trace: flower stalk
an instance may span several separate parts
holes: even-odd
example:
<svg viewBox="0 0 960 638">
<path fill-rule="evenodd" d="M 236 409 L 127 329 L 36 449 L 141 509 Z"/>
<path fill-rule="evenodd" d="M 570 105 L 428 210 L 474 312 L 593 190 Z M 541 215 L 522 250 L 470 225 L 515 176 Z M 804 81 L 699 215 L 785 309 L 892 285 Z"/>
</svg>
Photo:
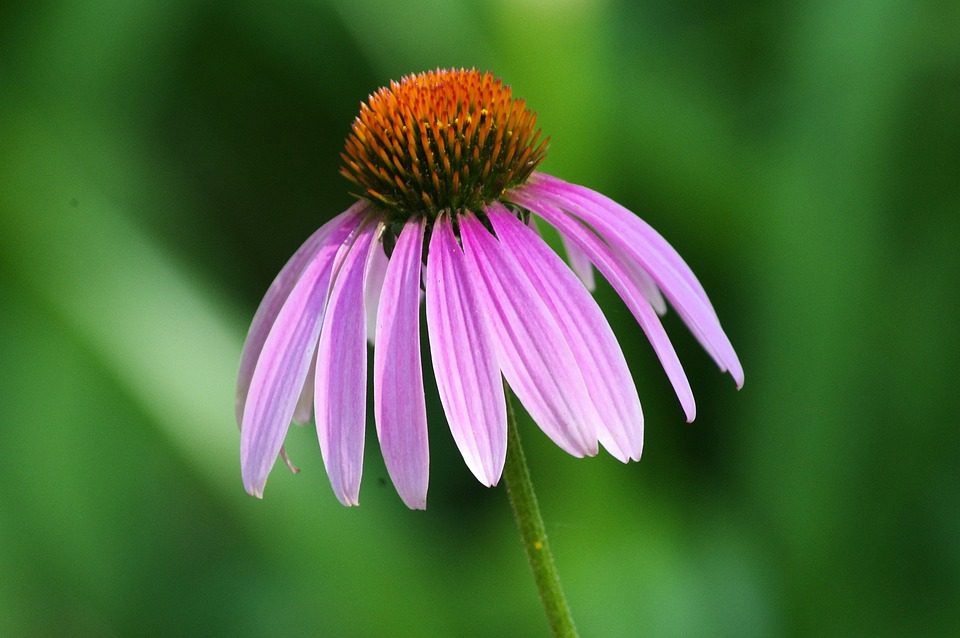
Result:
<svg viewBox="0 0 960 638">
<path fill-rule="evenodd" d="M 546 534 L 545 528 L 521 443 L 516 417 L 510 397 L 510 391 L 504 384 L 507 404 L 508 438 L 505 465 L 503 474 L 511 506 L 550 627 L 554 637 L 570 638 L 578 635 L 561 584 Z"/>
</svg>

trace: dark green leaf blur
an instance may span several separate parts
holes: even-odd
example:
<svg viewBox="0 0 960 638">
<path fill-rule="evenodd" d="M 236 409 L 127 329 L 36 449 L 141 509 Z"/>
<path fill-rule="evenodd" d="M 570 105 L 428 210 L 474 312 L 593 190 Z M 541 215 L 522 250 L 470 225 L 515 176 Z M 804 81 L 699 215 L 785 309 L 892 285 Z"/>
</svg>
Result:
<svg viewBox="0 0 960 638">
<path fill-rule="evenodd" d="M 301 474 L 276 467 L 261 502 L 242 489 L 232 390 L 243 337 L 260 297 L 289 255 L 320 224 L 349 205 L 348 184 L 337 174 L 340 148 L 361 100 L 394 77 L 435 67 L 464 66 L 492 70 L 528 101 L 552 142 L 543 170 L 606 193 L 640 214 L 672 242 L 700 276 L 745 366 L 746 386 L 738 393 L 671 312 L 665 319 L 698 401 L 698 419 L 687 425 L 669 384 L 631 315 L 604 282 L 597 293 L 634 371 L 647 420 L 644 459 L 626 466 L 605 455 L 581 461 L 565 455 L 527 420 L 521 424 L 548 528 L 575 617 L 583 636 L 960 636 L 960 403 L 956 386 L 960 355 L 960 4 L 934 1 L 693 2 L 590 0 L 218 2 L 187 0 L 160 2 L 0 2 L 0 636 L 539 636 L 547 629 L 502 488 L 485 489 L 471 477 L 451 441 L 430 373 L 431 485 L 427 512 L 408 512 L 390 486 L 370 424 L 360 508 L 343 509 L 330 491 L 312 428 L 292 428 L 286 445 Z"/>
</svg>

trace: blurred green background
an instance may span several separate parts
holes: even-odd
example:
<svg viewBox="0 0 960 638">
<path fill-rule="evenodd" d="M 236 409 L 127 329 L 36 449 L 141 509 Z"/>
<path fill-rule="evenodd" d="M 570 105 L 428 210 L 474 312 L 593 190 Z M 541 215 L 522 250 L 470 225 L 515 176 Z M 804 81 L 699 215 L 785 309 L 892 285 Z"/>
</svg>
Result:
<svg viewBox="0 0 960 638">
<path fill-rule="evenodd" d="M 312 428 L 292 428 L 287 445 L 302 474 L 275 469 L 263 502 L 245 495 L 240 482 L 233 387 L 242 338 L 258 301 L 279 268 L 315 227 L 350 204 L 337 155 L 361 99 L 393 77 L 438 66 L 473 66 L 494 71 L 536 110 L 553 143 L 544 170 L 604 192 L 637 211 L 672 242 L 700 275 L 745 365 L 747 381 L 742 393 L 717 371 L 673 313 L 665 318 L 698 399 L 698 420 L 688 426 L 640 329 L 605 283 L 597 293 L 630 359 L 647 417 L 645 457 L 639 464 L 569 458 L 526 422 L 527 451 L 572 607 L 584 636 L 960 635 L 960 434 L 956 384 L 960 356 L 960 4 L 940 2 L 628 2 L 624 0 L 425 2 L 62 2 L 0 3 L 0 635 L 463 636 L 545 635 L 545 625 L 502 488 L 486 490 L 470 476 L 452 443 L 428 377 L 432 462 L 429 510 L 407 512 L 389 484 L 375 439 L 368 440 L 361 508 L 341 508 L 330 491 Z"/>
</svg>

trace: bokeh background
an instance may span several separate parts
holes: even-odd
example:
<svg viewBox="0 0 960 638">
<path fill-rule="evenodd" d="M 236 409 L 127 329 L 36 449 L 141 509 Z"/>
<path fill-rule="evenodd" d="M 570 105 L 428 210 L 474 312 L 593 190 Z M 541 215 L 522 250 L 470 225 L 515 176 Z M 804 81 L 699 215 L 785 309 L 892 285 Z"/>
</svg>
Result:
<svg viewBox="0 0 960 638">
<path fill-rule="evenodd" d="M 502 488 L 486 490 L 470 476 L 451 442 L 428 372 L 432 462 L 428 511 L 408 512 L 391 489 L 374 439 L 368 440 L 361 508 L 343 509 L 330 492 L 311 427 L 291 429 L 287 445 L 302 474 L 275 469 L 263 502 L 245 495 L 240 480 L 232 390 L 242 340 L 257 303 L 280 266 L 311 231 L 351 202 L 338 170 L 340 147 L 361 99 L 393 77 L 438 66 L 474 66 L 495 71 L 532 105 L 553 142 L 544 170 L 607 193 L 642 215 L 674 244 L 700 275 L 746 367 L 743 391 L 718 372 L 672 313 L 665 319 L 698 398 L 699 418 L 689 426 L 634 320 L 605 283 L 597 292 L 635 372 L 647 419 L 644 461 L 626 467 L 608 457 L 572 460 L 525 421 L 527 451 L 572 607 L 584 636 L 960 635 L 960 434 L 956 385 L 960 363 L 960 4 L 935 1 L 692 2 L 592 0 L 214 2 L 62 1 L 0 3 L 0 635 L 544 636 L 546 629 Z"/>
</svg>

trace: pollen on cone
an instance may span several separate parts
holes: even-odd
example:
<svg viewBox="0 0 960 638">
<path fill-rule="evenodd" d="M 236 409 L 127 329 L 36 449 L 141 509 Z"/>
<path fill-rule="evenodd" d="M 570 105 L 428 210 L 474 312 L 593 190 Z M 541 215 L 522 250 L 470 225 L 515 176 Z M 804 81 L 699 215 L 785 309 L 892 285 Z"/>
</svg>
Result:
<svg viewBox="0 0 960 638">
<path fill-rule="evenodd" d="M 361 189 L 357 194 L 394 213 L 399 221 L 420 214 L 435 217 L 440 210 L 475 209 L 497 199 L 505 190 L 525 182 L 545 154 L 547 141 L 535 127 L 536 114 L 527 108 L 524 100 L 513 98 L 511 89 L 489 73 L 461 69 L 431 71 L 411 75 L 378 90 L 363 104 L 346 140 L 341 173 Z"/>
</svg>

